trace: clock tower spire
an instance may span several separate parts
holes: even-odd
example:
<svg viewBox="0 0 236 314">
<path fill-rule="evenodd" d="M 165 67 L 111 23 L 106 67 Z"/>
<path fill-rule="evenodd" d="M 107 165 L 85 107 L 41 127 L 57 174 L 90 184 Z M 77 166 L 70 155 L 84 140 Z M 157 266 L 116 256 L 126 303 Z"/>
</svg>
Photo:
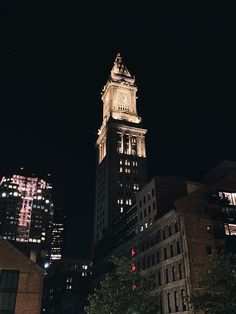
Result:
<svg viewBox="0 0 236 314">
<path fill-rule="evenodd" d="M 140 123 L 142 119 L 138 116 L 136 106 L 136 97 L 137 87 L 135 84 L 135 77 L 131 75 L 123 61 L 123 60 L 119 52 L 115 59 L 114 64 L 107 82 L 103 89 L 102 95 L 103 107 L 103 123 L 107 123 L 106 122 L 111 115 L 113 119 L 124 120 L 135 123 Z"/>
<path fill-rule="evenodd" d="M 102 247 L 101 241 L 109 242 L 112 238 L 113 234 L 113 227 L 114 219 L 126 212 L 131 206 L 135 204 L 135 195 L 146 183 L 146 159 L 145 136 L 147 130 L 142 128 L 141 117 L 138 116 L 136 105 L 136 98 L 137 87 L 135 83 L 135 77 L 131 74 L 124 63 L 120 54 L 118 54 L 115 59 L 110 75 L 102 91 L 103 111 L 103 119 L 102 124 L 98 132 L 98 137 L 96 142 L 97 154 L 96 191 L 94 229 L 94 242 L 95 248 Z"/>
</svg>

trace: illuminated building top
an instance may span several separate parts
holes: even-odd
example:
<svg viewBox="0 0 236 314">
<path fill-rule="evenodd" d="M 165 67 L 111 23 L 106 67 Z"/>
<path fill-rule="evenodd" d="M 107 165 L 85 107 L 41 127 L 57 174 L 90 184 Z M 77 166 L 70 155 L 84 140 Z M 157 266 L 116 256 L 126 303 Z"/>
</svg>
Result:
<svg viewBox="0 0 236 314">
<path fill-rule="evenodd" d="M 14 175 L 11 177 L 3 177 L 0 183 L 0 212 L 5 212 L 5 220 L 11 220 L 7 222 L 5 221 L 5 226 L 12 224 L 11 219 L 17 227 L 17 232 L 11 232 L 8 226 L 2 234 L 3 238 L 10 240 L 15 240 L 19 242 L 31 242 L 40 243 L 46 241 L 50 232 L 48 232 L 49 227 L 52 223 L 53 215 L 53 204 L 51 198 L 51 192 L 52 186 L 47 182 L 41 179 L 34 177 L 27 177 L 20 175 Z M 12 215 L 9 215 L 10 211 Z"/>
<path fill-rule="evenodd" d="M 103 107 L 103 123 L 102 127 L 105 125 L 110 116 L 115 119 L 128 121 L 134 123 L 140 123 L 142 118 L 138 116 L 136 106 L 136 97 L 137 87 L 135 84 L 135 78 L 131 75 L 123 61 L 123 59 L 119 53 L 116 58 L 109 78 L 106 84 L 103 89 L 102 95 Z"/>
</svg>

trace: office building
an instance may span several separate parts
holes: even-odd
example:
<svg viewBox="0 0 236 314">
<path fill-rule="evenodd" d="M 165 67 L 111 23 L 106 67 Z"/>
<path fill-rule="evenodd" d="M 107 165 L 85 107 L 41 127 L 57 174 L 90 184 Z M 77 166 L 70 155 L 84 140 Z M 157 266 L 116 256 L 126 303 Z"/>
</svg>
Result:
<svg viewBox="0 0 236 314">
<path fill-rule="evenodd" d="M 54 206 L 52 200 L 52 187 L 50 183 L 36 177 L 27 177 L 20 175 L 14 175 L 10 177 L 3 177 L 0 184 L 0 234 L 3 238 L 8 240 L 15 244 L 19 249 L 23 251 L 34 260 L 49 260 L 51 247 Z"/>
</svg>

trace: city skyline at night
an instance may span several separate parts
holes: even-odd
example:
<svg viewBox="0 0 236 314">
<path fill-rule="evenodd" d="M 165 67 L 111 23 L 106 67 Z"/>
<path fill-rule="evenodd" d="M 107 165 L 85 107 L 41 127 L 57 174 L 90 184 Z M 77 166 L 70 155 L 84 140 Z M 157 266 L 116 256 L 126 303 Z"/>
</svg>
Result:
<svg viewBox="0 0 236 314">
<path fill-rule="evenodd" d="M 170 14 L 156 15 L 149 10 L 148 21 L 141 25 L 140 21 L 145 13 L 141 8 L 126 7 L 126 13 L 134 30 L 127 30 L 127 21 L 124 15 L 119 15 L 120 23 L 113 24 L 113 11 L 103 12 L 102 7 L 96 8 L 102 14 L 90 17 L 85 25 L 77 16 L 77 12 L 91 12 L 87 6 L 62 9 L 59 4 L 54 15 L 54 8 L 49 6 L 47 12 L 40 7 L 33 15 L 27 15 L 22 8 L 8 8 L 5 21 L 12 21 L 11 26 L 7 30 L 1 53 L 4 61 L 0 70 L 2 117 L 0 128 L 2 136 L 1 142 L 2 148 L 0 171 L 1 178 L 9 173 L 22 173 L 19 168 L 23 165 L 28 175 L 35 173 L 39 177 L 43 177 L 50 172 L 53 184 L 55 204 L 61 207 L 67 217 L 66 226 L 66 255 L 70 257 L 86 257 L 90 255 L 91 236 L 95 196 L 95 181 L 96 151 L 94 145 L 102 116 L 101 91 L 118 52 L 123 56 L 130 72 L 135 74 L 136 82 L 139 88 L 137 103 L 139 113 L 148 132 L 146 138 L 148 177 L 171 175 L 181 176 L 200 181 L 205 172 L 223 160 L 236 161 L 234 142 L 235 96 L 233 92 L 234 80 L 232 74 L 234 70 L 230 60 L 232 56 L 231 20 L 218 15 L 206 15 L 200 21 L 193 19 L 187 14 L 176 16 Z M 112 35 L 109 40 L 104 38 L 108 25 L 112 25 Z M 91 30 L 88 26 L 90 20 L 98 26 Z M 23 13 L 20 19 L 16 11 Z M 64 17 L 62 26 L 60 15 Z M 44 18 L 43 26 L 41 19 L 42 14 Z M 72 243 L 76 239 L 76 248 Z M 88 31 L 83 32 L 84 26 Z"/>
</svg>

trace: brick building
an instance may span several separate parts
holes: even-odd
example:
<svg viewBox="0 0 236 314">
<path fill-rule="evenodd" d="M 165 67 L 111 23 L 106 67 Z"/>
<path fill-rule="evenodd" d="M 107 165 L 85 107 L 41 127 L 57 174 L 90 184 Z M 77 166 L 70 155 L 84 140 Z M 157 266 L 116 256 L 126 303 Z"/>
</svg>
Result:
<svg viewBox="0 0 236 314">
<path fill-rule="evenodd" d="M 15 314 L 23 314 L 27 313 L 34 314 L 39 314 L 41 309 L 41 303 L 44 273 L 42 269 L 34 263 L 6 240 L 0 239 L 0 313 Z"/>
<path fill-rule="evenodd" d="M 162 314 L 173 313 L 189 314 L 195 312 L 187 302 L 185 296 L 191 295 L 192 291 L 198 288 L 198 276 L 201 269 L 212 254 L 213 250 L 223 250 L 236 253 L 236 163 L 228 162 L 223 162 L 205 176 L 205 184 L 186 181 L 186 194 L 176 200 L 172 199 L 172 205 L 169 203 L 174 190 L 170 189 L 170 195 L 166 189 L 164 194 L 157 188 L 154 192 L 152 180 L 141 190 L 137 198 L 138 215 L 137 216 L 138 232 L 133 238 L 117 248 L 112 254 L 117 256 L 122 255 L 133 257 L 139 270 L 146 276 L 153 280 L 153 289 L 161 298 Z M 167 198 L 167 204 L 171 205 L 165 211 L 165 202 L 160 206 L 152 206 L 157 200 Z M 154 209 L 157 216 L 154 220 L 152 218 Z M 155 200 L 156 193 L 160 196 Z M 147 210 L 150 205 L 152 210 Z M 142 222 L 145 215 L 145 223 Z M 152 219 L 150 224 L 148 218 Z"/>
</svg>

